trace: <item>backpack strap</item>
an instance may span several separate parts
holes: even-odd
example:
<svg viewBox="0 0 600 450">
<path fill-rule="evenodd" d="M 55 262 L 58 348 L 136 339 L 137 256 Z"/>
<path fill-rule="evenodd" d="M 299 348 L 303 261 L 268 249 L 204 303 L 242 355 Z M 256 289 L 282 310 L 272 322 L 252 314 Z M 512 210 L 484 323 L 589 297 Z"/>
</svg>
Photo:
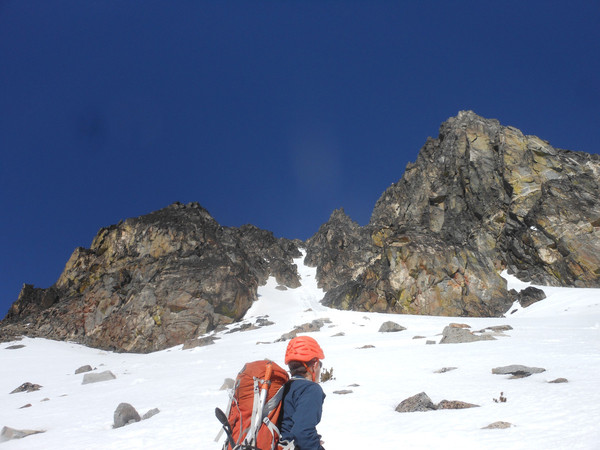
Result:
<svg viewBox="0 0 600 450">
<path fill-rule="evenodd" d="M 251 417 L 251 421 L 250 426 L 246 433 L 246 438 L 244 439 L 244 443 L 253 445 L 255 436 L 251 436 L 257 431 L 257 425 L 256 420 L 260 406 L 260 384 L 263 381 L 255 377 L 253 383 L 254 383 L 253 406 Z"/>
<path fill-rule="evenodd" d="M 232 408 L 232 405 L 235 400 L 234 396 L 237 389 L 241 380 L 237 379 L 232 389 L 229 390 L 229 400 L 225 413 L 225 415 L 228 419 Z M 218 442 L 221 438 L 222 435 L 224 431 L 224 428 L 221 428 L 221 429 L 217 435 L 214 440 L 214 442 Z"/>
<path fill-rule="evenodd" d="M 284 395 L 290 389 L 286 387 L 289 381 L 283 385 L 279 388 L 275 395 L 267 402 L 265 404 L 262 411 L 262 420 L 264 420 L 277 406 L 283 399 Z"/>
<path fill-rule="evenodd" d="M 289 390 L 288 381 L 283 385 L 279 388 L 275 395 L 264 405 L 262 412 L 262 422 L 270 432 L 272 436 L 272 444 L 270 449 L 264 449 L 267 450 L 276 450 L 275 436 L 280 436 L 279 429 L 276 424 L 271 421 L 268 416 L 282 401 L 285 393 Z"/>
</svg>

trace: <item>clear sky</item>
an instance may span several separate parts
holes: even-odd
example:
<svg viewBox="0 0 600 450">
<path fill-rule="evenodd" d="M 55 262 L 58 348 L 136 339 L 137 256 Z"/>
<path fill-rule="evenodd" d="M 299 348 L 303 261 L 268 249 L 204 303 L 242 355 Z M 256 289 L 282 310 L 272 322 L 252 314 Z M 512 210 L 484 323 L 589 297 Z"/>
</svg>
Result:
<svg viewBox="0 0 600 450">
<path fill-rule="evenodd" d="M 16 299 L 23 283 L 46 288 L 55 282 L 76 246 L 89 247 L 99 228 L 162 208 L 173 202 L 199 202 L 224 226 L 256 225 L 282 237 L 306 239 L 315 233 L 335 208 L 341 207 L 362 226 L 367 223 L 376 200 L 390 184 L 400 179 L 407 162 L 414 161 L 427 136 L 436 137 L 440 123 L 466 109 L 547 140 L 555 147 L 600 153 L 600 3 L 596 1 L 256 1 L 0 0 L 0 319 Z"/>
</svg>

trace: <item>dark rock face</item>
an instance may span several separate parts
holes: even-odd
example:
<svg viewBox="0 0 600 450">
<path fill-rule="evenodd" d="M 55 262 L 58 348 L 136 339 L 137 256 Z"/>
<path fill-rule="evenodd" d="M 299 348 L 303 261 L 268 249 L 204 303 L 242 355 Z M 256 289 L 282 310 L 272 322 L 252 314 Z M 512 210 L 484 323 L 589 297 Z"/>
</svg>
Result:
<svg viewBox="0 0 600 450">
<path fill-rule="evenodd" d="M 513 299 L 519 302 L 521 306 L 525 308 L 533 304 L 546 298 L 545 292 L 542 290 L 531 286 L 522 290 L 518 293 L 514 290 L 509 291 L 509 293 Z"/>
<path fill-rule="evenodd" d="M 328 222 L 321 226 L 317 233 L 306 242 L 307 255 L 304 262 L 310 266 L 317 267 L 317 276 L 319 287 L 328 291 L 340 285 L 341 280 L 354 279 L 368 267 L 370 260 L 376 256 L 376 248 L 373 244 L 368 229 L 361 227 L 347 216 L 342 208 L 332 213 Z"/>
<path fill-rule="evenodd" d="M 73 253 L 58 281 L 48 289 L 39 289 L 27 284 L 1 324 L 0 333 L 6 336 L 23 334 L 62 340 L 71 340 L 95 347 L 125 351 L 146 352 L 167 348 L 241 318 L 255 299 L 258 285 L 264 284 L 270 275 L 274 275 L 280 283 L 292 288 L 300 284 L 293 258 L 301 256 L 296 243 L 289 240 L 275 238 L 272 233 L 247 225 L 240 228 L 225 228 L 220 226 L 205 209 L 194 203 L 186 205 L 176 203 L 161 210 L 99 230 L 90 249 L 79 248 Z"/>
<path fill-rule="evenodd" d="M 376 204 L 369 224 L 361 228 L 340 211 L 336 211 L 308 243 L 306 262 L 317 266 L 320 286 L 327 290 L 324 303 L 337 308 L 369 311 L 460 316 L 497 316 L 506 312 L 512 302 L 500 273 L 505 268 L 522 280 L 549 285 L 599 287 L 600 283 L 600 158 L 596 155 L 554 149 L 545 141 L 470 112 L 463 112 L 441 125 L 439 138 L 427 140 L 414 164 L 408 164 L 402 179 L 386 190 Z"/>
</svg>

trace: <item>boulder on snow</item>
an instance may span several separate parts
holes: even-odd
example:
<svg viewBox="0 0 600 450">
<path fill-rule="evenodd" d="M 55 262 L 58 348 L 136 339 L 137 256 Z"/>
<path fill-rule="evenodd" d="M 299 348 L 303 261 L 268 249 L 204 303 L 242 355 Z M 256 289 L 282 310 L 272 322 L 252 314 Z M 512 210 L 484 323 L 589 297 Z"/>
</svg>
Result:
<svg viewBox="0 0 600 450">
<path fill-rule="evenodd" d="M 77 374 L 89 372 L 93 370 L 93 368 L 89 365 L 84 365 L 75 370 L 75 374 Z"/>
<path fill-rule="evenodd" d="M 25 347 L 25 345 L 21 344 L 15 344 L 17 345 L 12 345 L 4 348 L 7 350 L 11 350 L 20 349 Z"/>
<path fill-rule="evenodd" d="M 14 439 L 19 439 L 35 434 L 44 433 L 46 430 L 20 430 L 4 426 L 0 434 L 0 442 L 3 442 Z"/>
<path fill-rule="evenodd" d="M 378 331 L 381 332 L 397 332 L 406 330 L 406 328 L 392 321 L 385 321 L 380 327 Z"/>
<path fill-rule="evenodd" d="M 40 385 L 28 382 L 25 382 L 20 386 L 12 391 L 10 394 L 25 392 L 28 392 L 26 393 L 37 391 L 41 389 L 43 387 Z"/>
<path fill-rule="evenodd" d="M 524 308 L 526 308 L 533 304 L 546 298 L 545 292 L 541 289 L 530 286 L 517 293 L 514 289 L 510 290 L 509 293 L 510 297 L 516 301 Z"/>
<path fill-rule="evenodd" d="M 221 390 L 233 389 L 235 382 L 232 378 L 226 378 L 223 383 L 223 384 L 220 389 Z"/>
<path fill-rule="evenodd" d="M 150 418 L 159 413 L 161 411 L 157 408 L 153 408 L 147 412 L 142 416 L 142 420 L 145 420 Z"/>
<path fill-rule="evenodd" d="M 444 367 L 434 372 L 435 373 L 445 373 L 450 371 L 455 370 L 458 368 L 456 367 Z"/>
<path fill-rule="evenodd" d="M 216 339 L 220 338 L 213 336 L 206 336 L 208 337 L 197 338 L 186 340 L 183 345 L 182 350 L 186 350 L 198 347 L 200 347 L 214 344 Z"/>
<path fill-rule="evenodd" d="M 479 407 L 478 405 L 456 400 L 451 401 L 447 400 L 443 400 L 436 405 L 431 400 L 425 392 L 421 392 L 421 393 L 406 399 L 397 406 L 395 410 L 398 412 L 420 412 L 431 411 L 441 409 L 464 409 L 468 408 Z"/>
<path fill-rule="evenodd" d="M 461 401 L 456 401 L 442 400 L 436 407 L 436 409 L 464 409 L 476 407 L 479 407 L 479 405 L 469 403 Z"/>
<path fill-rule="evenodd" d="M 105 371 L 98 373 L 85 373 L 83 379 L 82 384 L 87 384 L 101 382 L 116 379 L 116 376 L 110 371 Z"/>
<path fill-rule="evenodd" d="M 563 383 L 568 383 L 568 380 L 565 378 L 561 378 L 563 377 L 547 382 L 550 383 L 556 384 Z"/>
<path fill-rule="evenodd" d="M 463 323 L 451 323 L 447 326 L 454 328 L 461 328 L 465 329 L 467 328 L 471 328 L 471 326 L 467 324 Z"/>
<path fill-rule="evenodd" d="M 120 403 L 114 413 L 114 423 L 113 427 L 116 428 L 122 427 L 129 424 L 141 421 L 142 420 L 139 414 L 135 408 L 131 405 L 127 403 Z"/>
<path fill-rule="evenodd" d="M 477 335 L 473 333 L 467 329 L 454 326 L 446 326 L 443 331 L 443 336 L 439 344 L 444 344 L 465 343 L 486 340 L 496 340 L 493 336 L 487 334 Z"/>
<path fill-rule="evenodd" d="M 479 332 L 483 332 L 482 333 L 488 330 L 499 333 L 506 331 L 512 330 L 513 328 L 512 326 L 508 325 L 499 325 L 497 326 L 493 326 L 487 327 L 483 330 Z"/>
<path fill-rule="evenodd" d="M 520 378 L 527 377 L 533 374 L 543 372 L 547 369 L 535 367 L 530 367 L 522 365 L 510 365 L 492 369 L 492 373 L 495 374 L 507 375 L 508 374 L 513 375 L 513 378 Z"/>
<path fill-rule="evenodd" d="M 514 426 L 513 424 L 506 422 L 501 421 L 497 421 L 497 422 L 492 423 L 487 426 L 482 428 L 483 429 L 505 429 Z"/>
<path fill-rule="evenodd" d="M 320 319 L 316 319 L 309 323 L 302 324 L 291 331 L 282 335 L 276 342 L 281 342 L 289 340 L 297 336 L 298 333 L 304 333 L 320 331 L 321 328 L 327 323 L 331 323 L 331 320 L 327 318 Z"/>
<path fill-rule="evenodd" d="M 403 413 L 406 412 L 421 412 L 434 410 L 437 408 L 433 403 L 429 397 L 424 391 L 418 394 L 408 398 L 404 400 L 396 407 L 395 411 Z"/>
</svg>

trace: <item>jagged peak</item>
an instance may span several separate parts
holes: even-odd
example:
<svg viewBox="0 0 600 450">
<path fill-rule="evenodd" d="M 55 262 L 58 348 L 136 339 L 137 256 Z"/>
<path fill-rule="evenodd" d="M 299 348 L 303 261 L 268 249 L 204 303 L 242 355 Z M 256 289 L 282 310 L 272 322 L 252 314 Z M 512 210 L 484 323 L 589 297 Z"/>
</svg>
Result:
<svg viewBox="0 0 600 450">
<path fill-rule="evenodd" d="M 474 127 L 479 128 L 486 129 L 493 132 L 500 129 L 502 126 L 498 120 L 485 118 L 477 114 L 471 110 L 462 110 L 464 111 L 459 111 L 457 115 L 448 119 L 443 123 L 441 124 L 439 132 L 440 138 L 442 138 L 454 130 Z"/>
</svg>

